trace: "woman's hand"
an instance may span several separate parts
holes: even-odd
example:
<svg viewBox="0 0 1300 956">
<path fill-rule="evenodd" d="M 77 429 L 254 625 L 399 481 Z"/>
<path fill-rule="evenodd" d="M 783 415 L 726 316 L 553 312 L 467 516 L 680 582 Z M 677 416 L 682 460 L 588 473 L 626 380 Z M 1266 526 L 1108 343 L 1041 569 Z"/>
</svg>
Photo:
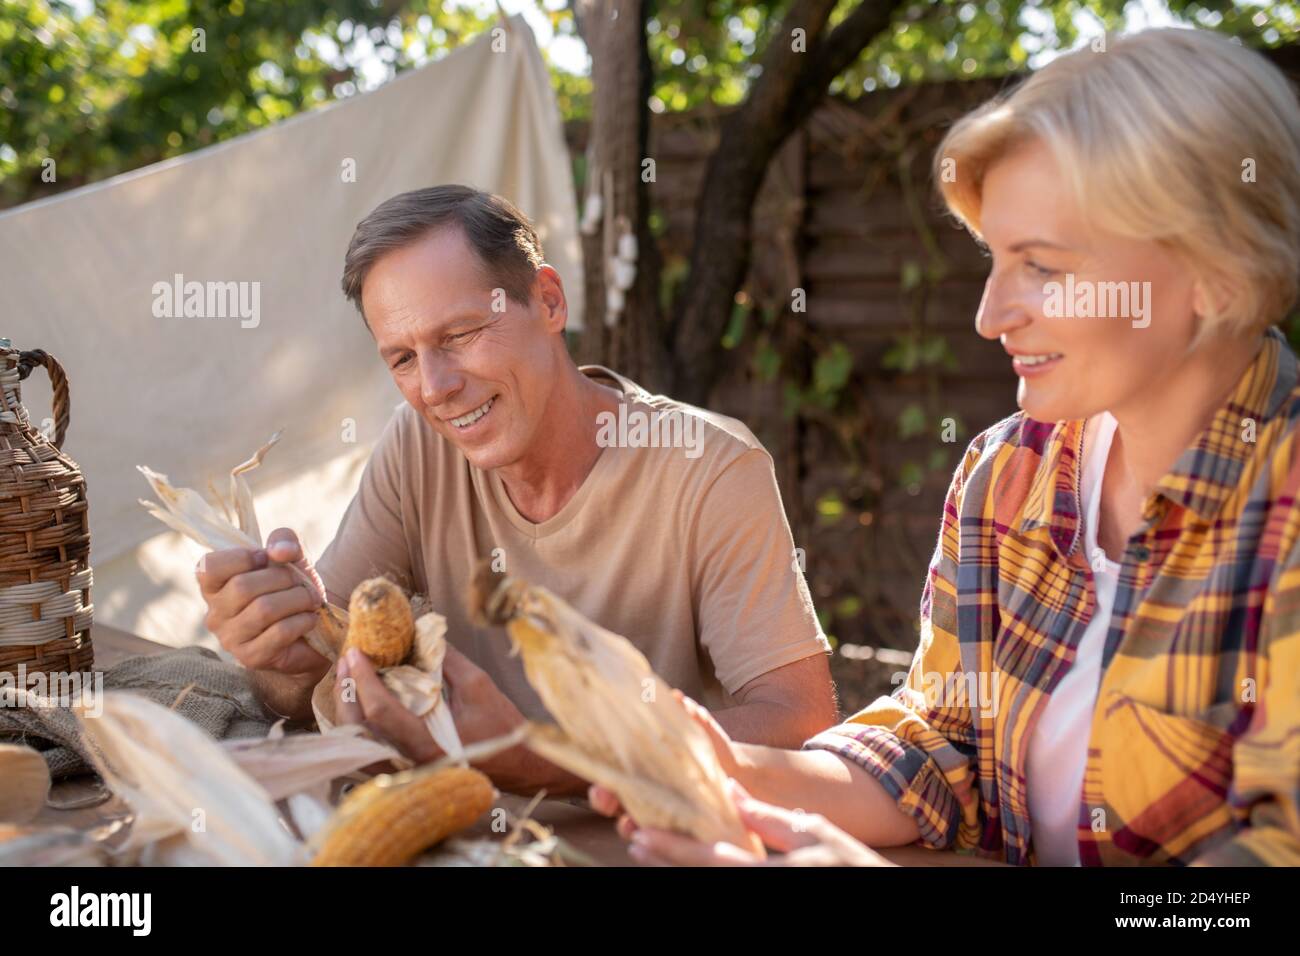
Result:
<svg viewBox="0 0 1300 956">
<path fill-rule="evenodd" d="M 726 843 L 704 844 L 688 836 L 650 828 L 641 828 L 624 812 L 616 793 L 598 785 L 591 786 L 587 795 L 593 811 L 617 819 L 618 834 L 630 842 L 629 853 L 639 862 L 676 865 L 881 866 L 894 865 L 820 815 L 793 811 L 754 799 L 735 778 L 744 773 L 745 763 L 740 750 L 706 708 L 675 690 L 674 695 L 705 731 L 727 776 L 729 791 L 747 828 L 767 847 L 784 855 L 774 858 Z"/>
<path fill-rule="evenodd" d="M 631 827 L 629 853 L 637 862 L 658 865 L 709 866 L 895 866 L 890 862 L 819 815 L 789 810 L 753 799 L 735 780 L 729 780 L 728 785 L 743 822 L 766 846 L 783 855 L 772 857 L 753 853 L 728 843 L 705 844 L 687 836 L 662 830 Z"/>
<path fill-rule="evenodd" d="M 727 777 L 737 777 L 740 769 L 740 761 L 736 746 L 727 733 L 714 717 L 710 711 L 678 690 L 672 690 L 674 697 L 681 703 L 688 713 L 704 730 Z"/>
</svg>

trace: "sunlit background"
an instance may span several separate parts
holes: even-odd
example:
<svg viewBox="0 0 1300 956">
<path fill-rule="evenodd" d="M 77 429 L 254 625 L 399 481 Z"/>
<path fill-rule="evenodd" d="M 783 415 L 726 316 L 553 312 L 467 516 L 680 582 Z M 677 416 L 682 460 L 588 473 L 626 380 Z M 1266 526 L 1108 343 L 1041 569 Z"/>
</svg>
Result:
<svg viewBox="0 0 1300 956">
<path fill-rule="evenodd" d="M 781 24 L 792 0 L 652 2 L 644 24 L 650 76 L 636 156 L 654 157 L 659 170 L 637 214 L 642 257 L 635 276 L 643 293 L 617 323 L 605 316 L 603 237 L 594 229 L 581 238 L 582 274 L 565 278 L 594 311 L 572 344 L 578 360 L 611 365 L 641 384 L 746 421 L 773 455 L 790 523 L 824 627 L 838 651 L 832 665 L 846 711 L 887 690 L 916 643 L 916 606 L 954 460 L 974 432 L 1012 411 L 1014 390 L 1002 351 L 970 332 L 989 265 L 933 200 L 928 165 L 943 126 L 1004 88 L 1003 77 L 1033 69 L 1110 31 L 1189 24 L 1226 33 L 1267 53 L 1293 80 L 1300 78 L 1296 4 L 1173 0 L 1001 0 L 902 3 L 834 63 L 850 62 L 815 108 L 800 110 L 796 127 L 765 147 L 722 145 L 723 116 L 746 103 L 770 44 L 788 42 Z M 568 225 L 593 209 L 592 144 L 632 127 L 626 105 L 641 94 L 622 77 L 594 92 L 581 14 L 570 0 L 435 3 L 397 0 L 0 0 L 0 207 L 13 207 L 202 149 L 375 90 L 400 73 L 452 54 L 497 27 L 501 13 L 522 16 L 537 39 L 564 124 L 525 166 L 553 165 Z M 96 592 L 98 617 L 157 639 L 183 642 L 202 632 L 189 560 L 135 560 L 125 598 L 189 602 L 184 628 L 128 609 L 107 586 Z M 354 218 L 332 239 L 317 237 L 268 257 L 268 272 L 342 308 L 334 275 L 307 280 L 308 267 L 332 270 Z M 435 104 L 408 110 L 365 142 L 388 155 L 433 157 L 448 130 L 437 129 Z M 730 170 L 721 190 L 742 180 L 725 161 L 740 154 L 768 176 L 762 191 L 709 215 L 703 183 L 721 166 Z M 74 217 L 68 229 L 112 250 L 141 226 L 129 218 L 98 231 Z M 708 282 L 740 248 L 747 259 L 735 282 L 707 301 Z M 56 327 L 60 316 L 38 290 L 21 316 Z M 110 541 L 96 540 L 97 583 L 112 580 Z M 510 91 L 483 101 L 499 121 L 521 103 Z M 267 515 L 303 495 L 287 484 L 265 502 Z M 857 0 L 840 0 L 830 23 L 850 26 Z M 327 509 L 312 508 L 322 545 L 335 525 Z M 252 365 L 274 361 L 273 352 L 250 338 Z M 115 461 L 88 475 L 100 494 Z M 792 314 L 791 289 L 807 292 L 806 312 Z M 1300 312 L 1282 324 L 1300 348 Z M 61 330 L 72 366 L 76 322 Z M 241 456 L 266 437 L 259 432 L 241 438 Z M 0 289 L 27 278 L 7 275 L 0 249 Z M 147 463 L 171 468 L 169 450 L 159 450 Z M 306 121 L 323 125 L 365 103 Z M 692 267 L 695 248 L 711 250 L 702 269 Z M 781 123 L 771 110 L 747 130 Z M 30 346 L 58 349 L 42 329 Z M 753 220 L 749 244 L 728 243 Z M 92 418 L 77 405 L 78 438 Z M 94 282 L 95 270 L 79 268 L 76 282 Z M 94 321 L 122 319 L 106 308 Z M 383 180 L 372 203 L 393 187 Z M 399 83 L 370 101 L 401 92 Z"/>
<path fill-rule="evenodd" d="M 228 0 L 219 3 L 200 0 L 2 0 L 0 30 L 0 205 L 13 205 L 221 141 L 300 112 L 377 87 L 401 71 L 443 55 L 495 24 L 499 5 L 481 0 L 448 3 L 390 0 Z M 848 96 L 922 80 L 991 75 L 1037 65 L 1110 29 L 1189 22 L 1242 36 L 1258 46 L 1293 42 L 1297 23 L 1295 4 L 1188 2 L 1068 2 L 989 0 L 983 3 L 918 3 L 908 7 L 833 88 Z M 660 2 L 646 27 L 656 76 L 650 109 L 677 113 L 709 101 L 723 105 L 740 102 L 757 67 L 755 60 L 788 3 Z M 564 118 L 584 117 L 590 109 L 589 60 L 569 3 L 559 0 L 501 0 L 500 9 L 526 18 L 547 58 Z M 41 161 L 58 156 L 58 183 L 42 182 Z M 193 50 L 195 28 L 204 30 L 204 51 Z M 854 4 L 844 1 L 835 14 L 841 18 Z"/>
</svg>

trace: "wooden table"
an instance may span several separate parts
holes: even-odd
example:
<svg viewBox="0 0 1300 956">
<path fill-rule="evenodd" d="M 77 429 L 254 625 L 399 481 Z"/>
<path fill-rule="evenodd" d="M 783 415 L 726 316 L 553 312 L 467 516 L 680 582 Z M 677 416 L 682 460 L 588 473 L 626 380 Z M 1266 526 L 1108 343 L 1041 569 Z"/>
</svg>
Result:
<svg viewBox="0 0 1300 956">
<path fill-rule="evenodd" d="M 561 840 L 598 864 L 612 866 L 636 866 L 626 852 L 626 847 L 609 820 L 591 811 L 584 800 L 575 798 L 549 799 L 544 799 L 532 812 L 531 818 L 552 829 Z M 119 629 L 97 624 L 92 629 L 96 668 L 105 669 L 128 657 L 157 654 L 169 648 Z M 47 807 L 36 822 L 88 829 L 126 813 L 126 809 L 116 797 L 96 806 L 62 810 Z M 904 866 L 971 866 L 1002 865 L 947 852 L 933 851 L 918 847 L 900 847 L 880 851 L 887 859 Z M 79 802 L 96 792 L 90 777 L 56 783 L 51 795 L 51 803 Z M 530 800 L 511 794 L 502 794 L 498 803 L 509 813 L 516 816 L 523 812 Z M 463 835 L 467 837 L 493 837 L 491 821 L 486 817 Z"/>
</svg>

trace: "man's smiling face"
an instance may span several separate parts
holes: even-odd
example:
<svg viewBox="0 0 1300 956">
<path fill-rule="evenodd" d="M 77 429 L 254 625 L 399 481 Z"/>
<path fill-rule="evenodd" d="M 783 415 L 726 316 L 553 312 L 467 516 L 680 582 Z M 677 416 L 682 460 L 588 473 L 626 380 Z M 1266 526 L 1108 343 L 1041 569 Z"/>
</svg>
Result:
<svg viewBox="0 0 1300 956">
<path fill-rule="evenodd" d="M 433 428 L 463 452 L 470 463 L 484 470 L 517 463 L 544 435 L 547 402 L 560 369 L 557 365 L 557 339 L 567 314 L 559 278 L 548 266 L 539 269 L 530 304 L 518 303 L 496 288 L 490 274 L 458 226 L 448 226 L 404 247 L 388 252 L 375 261 L 365 279 L 361 305 L 381 355 L 403 396 Z"/>
</svg>

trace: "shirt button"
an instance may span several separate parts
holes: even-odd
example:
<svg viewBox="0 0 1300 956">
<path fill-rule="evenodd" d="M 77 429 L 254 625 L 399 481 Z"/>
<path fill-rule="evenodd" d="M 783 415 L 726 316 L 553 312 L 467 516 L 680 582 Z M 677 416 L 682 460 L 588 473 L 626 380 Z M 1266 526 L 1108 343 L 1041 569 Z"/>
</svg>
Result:
<svg viewBox="0 0 1300 956">
<path fill-rule="evenodd" d="M 1134 549 L 1134 556 L 1139 561 L 1144 562 L 1150 559 L 1151 555 L 1151 551 L 1149 547 L 1145 546 L 1139 546 Z"/>
</svg>

